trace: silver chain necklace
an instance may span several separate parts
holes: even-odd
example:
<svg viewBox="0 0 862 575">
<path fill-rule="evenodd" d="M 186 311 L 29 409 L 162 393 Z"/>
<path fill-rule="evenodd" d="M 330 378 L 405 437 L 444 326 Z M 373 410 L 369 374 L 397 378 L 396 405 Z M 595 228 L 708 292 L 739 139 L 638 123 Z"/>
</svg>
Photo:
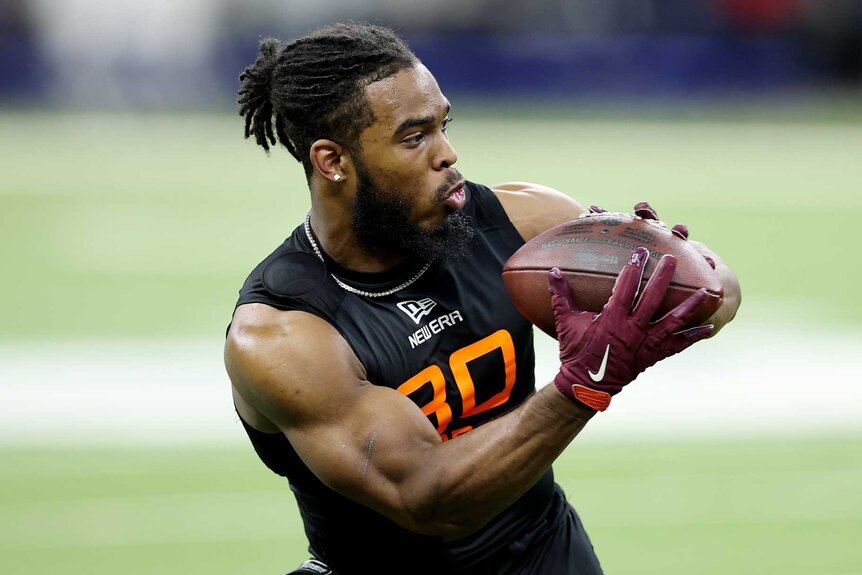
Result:
<svg viewBox="0 0 862 575">
<path fill-rule="evenodd" d="M 330 275 L 339 286 L 346 291 L 361 296 L 372 298 L 384 297 L 395 293 L 407 287 L 417 281 L 430 267 L 433 261 L 428 261 L 415 275 L 403 283 L 395 287 L 385 291 L 379 292 L 372 292 L 361 290 L 347 284 L 330 272 Z M 321 251 L 311 232 L 310 222 L 311 210 L 309 210 L 304 221 L 304 231 L 316 255 L 321 262 L 325 262 Z"/>
</svg>

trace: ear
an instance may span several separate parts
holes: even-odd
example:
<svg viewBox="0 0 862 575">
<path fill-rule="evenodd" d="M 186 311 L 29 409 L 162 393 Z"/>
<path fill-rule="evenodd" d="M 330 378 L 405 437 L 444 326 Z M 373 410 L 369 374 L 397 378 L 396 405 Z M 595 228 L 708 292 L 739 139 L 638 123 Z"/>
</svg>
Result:
<svg viewBox="0 0 862 575">
<path fill-rule="evenodd" d="M 338 183 L 344 182 L 348 173 L 350 165 L 350 158 L 345 148 L 332 140 L 321 139 L 314 142 L 311 146 L 309 151 L 311 164 L 314 168 L 315 172 L 325 179 Z"/>
</svg>

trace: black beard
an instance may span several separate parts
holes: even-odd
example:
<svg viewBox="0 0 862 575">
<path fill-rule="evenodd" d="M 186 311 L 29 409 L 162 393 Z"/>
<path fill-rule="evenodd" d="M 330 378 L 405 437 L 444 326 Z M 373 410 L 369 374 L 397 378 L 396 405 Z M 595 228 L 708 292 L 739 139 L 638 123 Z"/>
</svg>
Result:
<svg viewBox="0 0 862 575">
<path fill-rule="evenodd" d="M 435 260 L 456 262 L 464 259 L 468 254 L 475 232 L 472 220 L 459 210 L 449 214 L 441 225 L 429 232 L 410 221 L 410 206 L 402 197 L 394 197 L 378 187 L 363 166 L 357 166 L 357 188 L 351 216 L 353 229 L 363 247 L 373 253 L 384 255 L 396 255 L 407 254 L 426 261 Z M 449 186 L 457 183 L 456 179 Z"/>
</svg>

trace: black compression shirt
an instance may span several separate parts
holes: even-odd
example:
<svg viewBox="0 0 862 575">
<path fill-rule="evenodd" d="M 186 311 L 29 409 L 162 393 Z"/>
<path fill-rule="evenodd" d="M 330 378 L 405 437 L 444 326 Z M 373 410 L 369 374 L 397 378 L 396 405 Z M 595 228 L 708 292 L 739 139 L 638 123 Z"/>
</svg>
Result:
<svg viewBox="0 0 862 575">
<path fill-rule="evenodd" d="M 381 274 L 353 273 L 326 257 L 324 263 L 316 256 L 301 226 L 251 273 L 244 285 L 237 304 L 263 303 L 282 310 L 299 310 L 321 317 L 342 334 L 364 366 L 370 383 L 400 390 L 419 406 L 444 440 L 449 440 L 513 409 L 534 392 L 534 357 L 531 325 L 513 308 L 501 281 L 502 264 L 524 243 L 491 190 L 471 183 L 466 186 L 468 201 L 463 211 L 472 218 L 477 232 L 469 257 L 458 263 L 434 263 L 417 281 L 391 295 L 375 299 L 354 294 L 339 287 L 330 274 L 361 290 L 379 292 L 399 285 L 416 274 L 420 266 L 406 266 Z M 381 515 L 334 492 L 317 479 L 302 462 L 284 435 L 260 433 L 243 422 L 258 455 L 272 471 L 288 478 L 299 507 L 312 554 L 343 575 L 354 573 L 482 573 L 504 555 L 518 535 L 535 528 L 562 503 L 553 497 L 554 485 L 551 469 L 519 499 L 479 531 L 459 541 L 410 533 Z"/>
</svg>

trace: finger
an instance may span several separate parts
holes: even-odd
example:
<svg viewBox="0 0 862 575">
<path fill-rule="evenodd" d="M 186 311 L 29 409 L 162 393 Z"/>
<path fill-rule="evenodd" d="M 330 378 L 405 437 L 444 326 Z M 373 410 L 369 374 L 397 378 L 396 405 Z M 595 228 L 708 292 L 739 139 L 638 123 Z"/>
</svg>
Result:
<svg viewBox="0 0 862 575">
<path fill-rule="evenodd" d="M 616 280 L 612 293 L 605 307 L 610 308 L 617 306 L 628 314 L 631 310 L 639 289 L 649 255 L 649 251 L 643 247 L 639 247 L 634 250 L 630 259 L 623 268 Z"/>
<path fill-rule="evenodd" d="M 655 324 L 654 332 L 660 335 L 679 331 L 682 327 L 690 323 L 693 318 L 707 302 L 709 295 L 705 289 L 701 289 L 694 293 L 668 313 Z"/>
<path fill-rule="evenodd" d="M 672 334 L 663 339 L 660 345 L 661 353 L 662 357 L 668 357 L 681 352 L 697 342 L 707 338 L 714 332 L 714 326 L 708 325 L 706 326 L 700 326 Z"/>
<path fill-rule="evenodd" d="M 648 202 L 639 202 L 634 206 L 635 214 L 640 217 L 646 219 L 650 219 L 657 220 L 659 219 L 656 211 L 652 208 Z"/>
<path fill-rule="evenodd" d="M 714 259 L 707 255 L 703 256 L 712 269 L 715 270 L 716 268 L 716 264 L 714 260 Z"/>
<path fill-rule="evenodd" d="M 689 232 L 687 226 L 683 224 L 677 224 L 672 227 L 671 232 L 678 237 L 684 240 L 688 240 Z"/>
<path fill-rule="evenodd" d="M 715 332 L 715 327 L 712 323 L 708 325 L 698 326 L 681 331 L 676 334 L 684 337 L 692 343 L 709 337 Z"/>
<path fill-rule="evenodd" d="M 606 210 L 596 205 L 591 205 L 590 208 L 590 213 L 606 213 Z"/>
<path fill-rule="evenodd" d="M 571 288 L 558 268 L 554 267 L 549 271 L 549 289 L 552 295 L 552 305 L 554 309 L 555 317 L 567 313 L 580 313 L 581 310 L 575 305 Z"/>
<path fill-rule="evenodd" d="M 636 304 L 633 315 L 643 326 L 652 320 L 663 301 L 674 274 L 676 265 L 676 258 L 670 254 L 666 254 L 661 257 L 658 265 L 644 288 L 643 292 Z"/>
</svg>

